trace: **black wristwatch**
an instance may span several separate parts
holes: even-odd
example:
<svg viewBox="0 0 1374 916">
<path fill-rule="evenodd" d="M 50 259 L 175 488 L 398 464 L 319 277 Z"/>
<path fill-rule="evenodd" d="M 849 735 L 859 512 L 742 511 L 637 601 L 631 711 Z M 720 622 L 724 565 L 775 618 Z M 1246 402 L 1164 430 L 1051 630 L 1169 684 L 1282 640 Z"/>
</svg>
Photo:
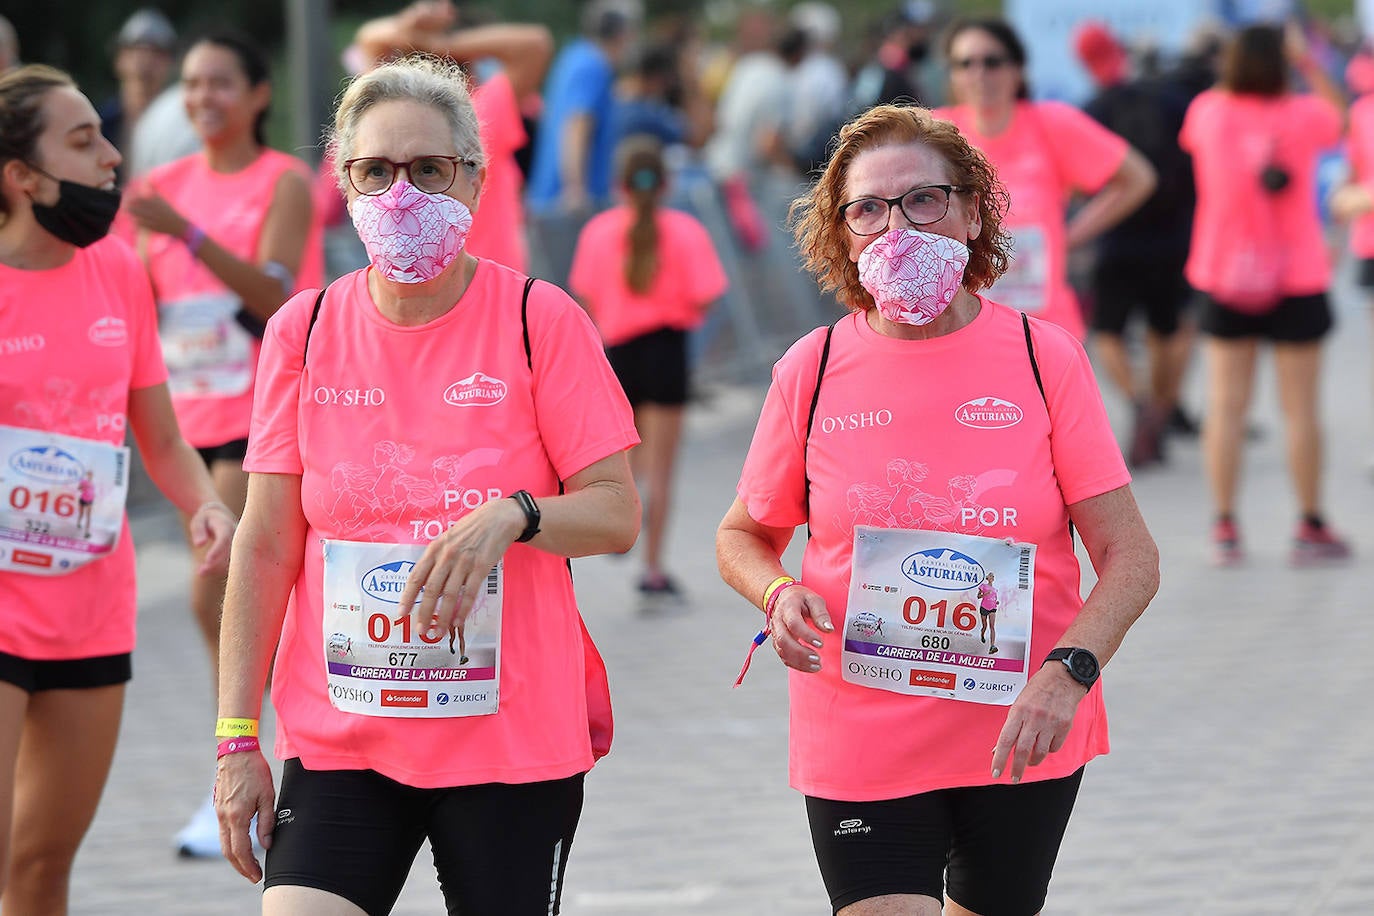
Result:
<svg viewBox="0 0 1374 916">
<path fill-rule="evenodd" d="M 1070 647 L 1060 647 L 1050 651 L 1045 660 L 1045 664 L 1056 661 L 1064 663 L 1071 677 L 1086 688 L 1091 689 L 1100 676 L 1100 665 L 1095 655 L 1087 649 Z"/>
<path fill-rule="evenodd" d="M 531 494 L 527 491 L 522 489 L 508 497 L 514 500 L 524 513 L 526 521 L 526 527 L 516 541 L 518 543 L 528 542 L 540 532 L 541 513 Z"/>
</svg>

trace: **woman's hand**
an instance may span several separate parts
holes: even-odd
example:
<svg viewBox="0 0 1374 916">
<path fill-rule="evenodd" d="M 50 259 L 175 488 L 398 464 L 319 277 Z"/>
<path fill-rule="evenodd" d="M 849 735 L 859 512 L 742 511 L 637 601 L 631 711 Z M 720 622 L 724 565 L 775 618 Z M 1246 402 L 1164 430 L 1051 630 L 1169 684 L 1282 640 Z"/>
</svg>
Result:
<svg viewBox="0 0 1374 916">
<path fill-rule="evenodd" d="M 260 750 L 227 754 L 218 760 L 214 795 L 222 851 L 225 857 L 236 870 L 255 884 L 262 879 L 262 871 L 255 857 L 249 832 L 251 819 L 256 813 L 258 839 L 264 849 L 270 849 L 275 821 L 275 793 L 270 769 Z"/>
<path fill-rule="evenodd" d="M 142 229 L 181 238 L 187 233 L 190 223 L 159 194 L 151 190 L 145 193 L 136 193 L 126 198 L 124 208 Z"/>
<path fill-rule="evenodd" d="M 513 500 L 506 498 L 489 501 L 465 516 L 431 542 L 414 568 L 400 597 L 398 623 L 409 615 L 419 632 L 444 631 L 465 622 L 491 571 L 526 526 L 525 514 Z"/>
<path fill-rule="evenodd" d="M 777 595 L 772 618 L 772 641 L 777 654 L 787 666 L 806 673 L 820 672 L 821 664 L 819 652 L 823 645 L 820 633 L 832 633 L 834 629 L 823 597 L 799 583 L 789 586 Z"/>
<path fill-rule="evenodd" d="M 1085 688 L 1070 677 L 1062 664 L 1054 663 L 1044 666 L 1034 674 L 1011 707 L 993 752 L 992 774 L 995 779 L 1000 778 L 1010 759 L 1012 784 L 1020 782 L 1027 766 L 1036 766 L 1062 747 L 1071 729 L 1077 705 L 1086 694 Z"/>
<path fill-rule="evenodd" d="M 201 505 L 191 517 L 188 527 L 191 543 L 197 547 L 209 545 L 203 562 L 197 570 L 197 575 L 225 575 L 228 570 L 231 545 L 238 521 L 232 510 L 222 502 L 211 501 Z"/>
</svg>

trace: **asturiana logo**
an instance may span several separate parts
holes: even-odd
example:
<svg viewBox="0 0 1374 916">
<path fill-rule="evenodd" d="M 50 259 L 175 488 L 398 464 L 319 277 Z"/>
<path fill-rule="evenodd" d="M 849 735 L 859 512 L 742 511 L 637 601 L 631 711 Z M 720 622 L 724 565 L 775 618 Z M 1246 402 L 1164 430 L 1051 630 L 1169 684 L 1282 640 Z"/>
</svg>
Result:
<svg viewBox="0 0 1374 916">
<path fill-rule="evenodd" d="M 25 447 L 11 455 L 8 465 L 16 472 L 48 484 L 74 485 L 83 478 L 86 470 L 81 461 L 74 455 L 54 445 Z"/>
<path fill-rule="evenodd" d="M 912 554 L 903 560 L 901 569 L 905 576 L 919 585 L 947 591 L 963 591 L 977 586 L 985 577 L 985 571 L 975 559 L 949 548 L 934 548 Z"/>
<path fill-rule="evenodd" d="M 956 407 L 955 418 L 961 424 L 976 429 L 999 429 L 1013 426 L 1022 421 L 1024 415 L 1022 409 L 1014 403 L 989 396 L 968 401 Z"/>
<path fill-rule="evenodd" d="M 380 565 L 366 572 L 360 580 L 360 586 L 363 592 L 379 600 L 393 604 L 398 604 L 400 595 L 404 589 L 409 576 L 415 565 L 412 561 L 402 560 Z"/>
<path fill-rule="evenodd" d="M 123 319 L 110 316 L 106 316 L 93 323 L 88 330 L 88 337 L 91 342 L 99 346 L 114 347 L 124 346 L 128 341 L 127 326 Z"/>
<path fill-rule="evenodd" d="M 446 390 L 443 396 L 445 403 L 458 407 L 475 406 L 490 406 L 500 402 L 507 396 L 508 386 L 504 381 L 489 376 L 479 371 L 467 378 L 454 383 Z"/>
</svg>

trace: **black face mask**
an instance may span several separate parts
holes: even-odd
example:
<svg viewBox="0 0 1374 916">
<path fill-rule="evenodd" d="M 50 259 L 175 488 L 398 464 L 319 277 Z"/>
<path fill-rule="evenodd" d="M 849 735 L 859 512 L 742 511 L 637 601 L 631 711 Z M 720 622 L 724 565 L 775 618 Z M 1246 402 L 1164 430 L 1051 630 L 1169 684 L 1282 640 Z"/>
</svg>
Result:
<svg viewBox="0 0 1374 916">
<path fill-rule="evenodd" d="M 928 53 L 928 44 L 924 41 L 915 41 L 908 45 L 907 52 L 909 64 L 922 64 Z"/>
<path fill-rule="evenodd" d="M 36 170 L 59 183 L 59 196 L 57 202 L 51 206 L 33 202 L 31 209 L 39 225 L 60 240 L 84 248 L 98 241 L 107 235 L 120 207 L 120 193 L 116 190 L 106 190 L 59 179 L 32 165 Z"/>
</svg>

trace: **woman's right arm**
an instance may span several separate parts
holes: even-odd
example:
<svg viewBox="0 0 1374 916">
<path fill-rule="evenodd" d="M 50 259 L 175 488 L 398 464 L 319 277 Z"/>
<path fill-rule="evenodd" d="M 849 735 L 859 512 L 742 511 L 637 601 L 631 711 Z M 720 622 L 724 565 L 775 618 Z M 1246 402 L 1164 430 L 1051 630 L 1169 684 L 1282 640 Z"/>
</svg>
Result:
<svg viewBox="0 0 1374 916">
<path fill-rule="evenodd" d="M 307 525 L 301 506 L 301 479 L 300 475 L 252 473 L 250 477 L 246 507 L 234 541 L 221 625 L 220 650 L 219 717 L 259 718 L 268 671 L 278 643 L 287 603 L 302 566 Z M 268 849 L 275 821 L 273 779 L 262 753 L 231 753 L 219 759 L 216 786 L 216 803 L 224 854 L 239 872 L 256 883 L 262 876 L 247 833 L 251 817 L 257 813 L 259 840 Z"/>
<path fill-rule="evenodd" d="M 763 525 L 752 518 L 743 502 L 737 497 L 719 526 L 716 541 L 718 565 L 723 580 L 762 611 L 766 589 L 779 577 L 787 575 L 780 558 L 793 536 L 794 529 Z M 831 633 L 834 628 L 821 595 L 800 584 L 778 592 L 772 617 L 772 639 L 775 650 L 786 665 L 804 672 L 813 673 L 820 670 L 820 658 L 817 651 L 822 645 L 821 633 Z"/>
</svg>

